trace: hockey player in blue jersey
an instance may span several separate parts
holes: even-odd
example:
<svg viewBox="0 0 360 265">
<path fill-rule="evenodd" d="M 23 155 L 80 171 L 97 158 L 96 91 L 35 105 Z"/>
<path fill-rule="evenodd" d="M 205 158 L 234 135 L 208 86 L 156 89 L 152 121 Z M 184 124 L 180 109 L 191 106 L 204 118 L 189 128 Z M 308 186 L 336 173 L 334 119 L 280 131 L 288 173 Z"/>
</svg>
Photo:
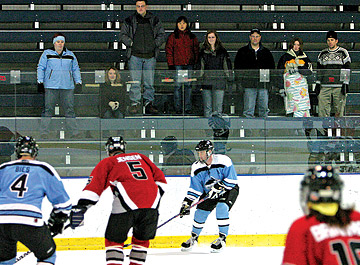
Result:
<svg viewBox="0 0 360 265">
<path fill-rule="evenodd" d="M 56 247 L 53 236 L 62 232 L 71 209 L 71 204 L 70 199 L 57 172 L 48 163 L 37 161 L 36 157 L 38 153 L 38 146 L 33 138 L 28 136 L 18 138 L 15 148 L 15 152 L 17 156 L 17 160 L 1 164 L 0 167 L 0 265 L 8 265 L 16 263 L 17 245 L 18 241 L 22 243 L 33 252 L 37 260 L 37 265 L 55 264 L 56 254 Z M 41 209 L 43 198 L 46 196 L 53 206 L 47 226 L 44 222 Z"/>
<path fill-rule="evenodd" d="M 219 252 L 223 250 L 226 244 L 226 239 L 229 229 L 229 212 L 237 198 L 239 191 L 239 187 L 237 184 L 237 175 L 231 159 L 227 156 L 213 153 L 214 147 L 210 140 L 202 140 L 197 145 L 195 149 L 200 159 L 192 164 L 191 173 L 191 182 L 187 194 L 182 204 L 180 212 L 180 217 L 190 214 L 190 206 L 195 200 L 207 197 L 202 203 L 198 204 L 194 217 L 194 221 L 190 240 L 182 243 L 182 251 L 187 251 L 191 250 L 193 246 L 197 244 L 199 236 L 203 228 L 209 214 L 216 208 L 216 215 L 219 231 L 219 238 L 212 242 L 211 246 L 211 252 Z"/>
</svg>

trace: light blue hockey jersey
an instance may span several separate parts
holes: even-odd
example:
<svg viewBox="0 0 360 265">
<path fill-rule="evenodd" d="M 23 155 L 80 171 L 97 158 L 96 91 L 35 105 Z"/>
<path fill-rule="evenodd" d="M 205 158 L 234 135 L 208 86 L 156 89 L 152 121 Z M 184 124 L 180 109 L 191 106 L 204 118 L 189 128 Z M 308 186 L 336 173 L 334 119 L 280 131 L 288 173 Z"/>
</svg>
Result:
<svg viewBox="0 0 360 265">
<path fill-rule="evenodd" d="M 54 208 L 67 214 L 71 209 L 72 206 L 68 195 L 58 174 L 54 168 L 47 163 L 34 160 L 16 160 L 0 165 L 0 223 L 24 224 L 34 226 L 41 226 L 45 223 L 42 219 L 42 212 L 41 208 L 43 199 L 45 195 L 52 204 Z"/>
<path fill-rule="evenodd" d="M 204 163 L 198 161 L 193 163 L 191 171 L 191 181 L 189 189 L 187 193 L 187 198 L 193 201 L 195 200 L 204 193 L 208 193 L 209 189 L 204 186 L 209 180 L 213 179 L 221 181 L 228 190 L 232 189 L 238 183 L 236 171 L 233 164 L 231 160 L 228 156 L 220 154 L 213 154 L 213 159 L 212 164 L 208 166 Z"/>
</svg>

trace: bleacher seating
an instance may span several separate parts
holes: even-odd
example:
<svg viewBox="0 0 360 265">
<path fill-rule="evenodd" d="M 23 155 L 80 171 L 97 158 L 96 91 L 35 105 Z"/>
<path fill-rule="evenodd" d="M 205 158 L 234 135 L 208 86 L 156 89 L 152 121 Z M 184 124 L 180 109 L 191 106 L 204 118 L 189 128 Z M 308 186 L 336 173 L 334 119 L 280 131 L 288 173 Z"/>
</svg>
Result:
<svg viewBox="0 0 360 265">
<path fill-rule="evenodd" d="M 340 43 L 348 49 L 354 61 L 360 61 L 359 31 L 360 21 L 359 3 L 355 1 L 327 1 L 325 5 L 321 0 L 299 2 L 288 0 L 275 0 L 266 2 L 257 0 L 239 1 L 232 0 L 216 1 L 191 1 L 177 0 L 170 3 L 163 1 L 149 2 L 149 9 L 154 11 L 161 19 L 168 34 L 173 30 L 176 18 L 181 15 L 186 15 L 192 24 L 193 30 L 201 42 L 207 28 L 213 28 L 218 29 L 221 38 L 233 58 L 237 49 L 248 41 L 248 31 L 255 26 L 263 30 L 263 43 L 271 49 L 277 60 L 284 50 L 283 43 L 289 41 L 294 35 L 303 38 L 305 47 L 312 60 L 316 60 L 316 53 L 325 46 L 325 32 L 330 29 L 339 30 Z M 23 63 L 34 63 L 30 66 L 35 66 L 43 48 L 51 46 L 50 40 L 54 32 L 61 31 L 67 35 L 67 45 L 78 55 L 80 64 L 90 67 L 96 63 L 100 66 L 124 61 L 124 55 L 119 38 L 119 30 L 124 19 L 134 12 L 134 5 L 132 0 L 95 0 L 87 1 L 81 0 L 75 1 L 61 0 L 57 1 L 43 0 L 20 0 L 14 5 L 12 1 L 5 0 L 0 2 L 1 9 L 0 24 L 0 61 L 4 63 L 19 62 L 18 68 Z M 160 58 L 157 68 L 166 68 L 164 53 Z M 26 50 L 26 57 L 21 54 Z M 40 48 L 39 43 L 45 43 Z"/>
</svg>

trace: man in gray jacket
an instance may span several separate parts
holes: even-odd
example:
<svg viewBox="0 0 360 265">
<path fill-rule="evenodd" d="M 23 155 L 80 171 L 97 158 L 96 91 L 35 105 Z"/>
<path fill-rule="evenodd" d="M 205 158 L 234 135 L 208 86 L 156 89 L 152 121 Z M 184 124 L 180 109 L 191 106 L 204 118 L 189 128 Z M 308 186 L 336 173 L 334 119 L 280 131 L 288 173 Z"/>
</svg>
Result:
<svg viewBox="0 0 360 265">
<path fill-rule="evenodd" d="M 125 20 L 121 29 L 121 41 L 126 45 L 126 52 L 131 78 L 133 82 L 130 91 L 130 97 L 131 105 L 129 111 L 132 114 L 138 114 L 141 110 L 141 81 L 143 77 L 144 89 L 144 94 L 143 96 L 145 108 L 145 114 L 157 114 L 158 110 L 153 106 L 154 96 L 154 75 L 156 63 L 156 59 L 159 53 L 159 49 L 166 39 L 165 31 L 158 17 L 147 11 L 147 0 L 143 1 L 136 1 L 136 12 Z"/>
</svg>

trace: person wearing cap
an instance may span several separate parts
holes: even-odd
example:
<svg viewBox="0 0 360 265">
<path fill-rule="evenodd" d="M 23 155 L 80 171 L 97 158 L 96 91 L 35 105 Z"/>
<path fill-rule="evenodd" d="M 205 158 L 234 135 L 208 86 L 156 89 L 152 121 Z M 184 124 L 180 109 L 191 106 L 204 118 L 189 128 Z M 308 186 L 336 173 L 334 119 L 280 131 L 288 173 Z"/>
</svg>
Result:
<svg viewBox="0 0 360 265">
<path fill-rule="evenodd" d="M 340 117 L 344 116 L 344 112 L 346 101 L 346 95 L 348 91 L 350 76 L 350 69 L 351 59 L 348 52 L 345 48 L 338 46 L 338 39 L 337 34 L 334 30 L 327 31 L 326 38 L 328 48 L 322 50 L 318 56 L 317 65 L 317 78 L 315 90 L 318 97 L 318 117 L 329 117 L 331 113 L 331 103 L 333 100 L 335 115 L 336 117 Z"/>
<path fill-rule="evenodd" d="M 41 56 L 37 68 L 37 75 L 38 91 L 41 93 L 45 93 L 45 105 L 40 126 L 41 132 L 41 137 L 44 138 L 48 136 L 52 116 L 53 116 L 56 103 L 59 102 L 63 109 L 66 120 L 66 126 L 72 137 L 79 135 L 77 124 L 75 119 L 74 102 L 74 91 L 75 87 L 81 93 L 81 85 L 82 81 L 79 67 L 77 59 L 73 52 L 72 52 L 65 47 L 65 36 L 61 33 L 55 33 L 52 40 L 54 47 L 50 49 L 46 49 Z"/>
<path fill-rule="evenodd" d="M 269 111 L 268 106 L 268 88 L 269 82 L 260 82 L 260 69 L 275 69 L 275 62 L 270 50 L 264 47 L 261 42 L 261 33 L 259 29 L 252 29 L 249 36 L 250 41 L 247 45 L 239 49 L 236 55 L 234 63 L 234 70 L 241 70 L 236 72 L 237 79 L 244 90 L 244 104 L 243 115 L 246 117 L 254 117 L 255 107 L 257 106 L 259 113 L 259 117 L 267 117 Z"/>
</svg>

